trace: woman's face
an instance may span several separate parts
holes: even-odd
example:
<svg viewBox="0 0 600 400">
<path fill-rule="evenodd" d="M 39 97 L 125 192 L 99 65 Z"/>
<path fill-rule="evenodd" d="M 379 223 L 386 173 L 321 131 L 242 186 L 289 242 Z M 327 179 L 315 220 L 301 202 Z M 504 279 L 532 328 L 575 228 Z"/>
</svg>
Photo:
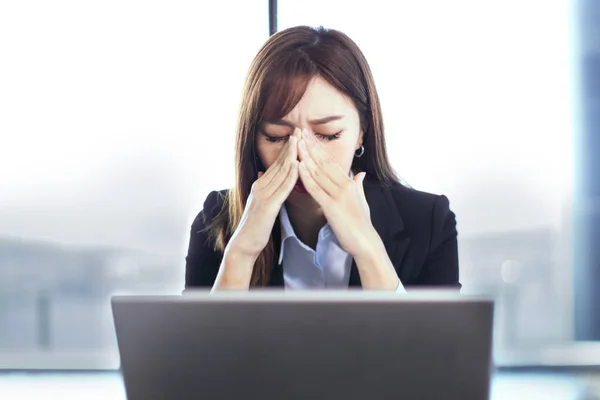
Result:
<svg viewBox="0 0 600 400">
<path fill-rule="evenodd" d="M 363 133 L 360 128 L 360 122 L 358 112 L 351 100 L 320 77 L 316 77 L 309 84 L 302 98 L 292 111 L 279 121 L 271 121 L 263 123 L 256 137 L 256 148 L 263 165 L 267 169 L 274 163 L 285 144 L 289 135 L 293 133 L 295 128 L 306 129 L 315 135 L 331 159 L 349 174 L 355 152 L 362 146 Z M 300 206 L 315 205 L 309 194 L 293 190 L 287 201 L 295 205 Z"/>
</svg>

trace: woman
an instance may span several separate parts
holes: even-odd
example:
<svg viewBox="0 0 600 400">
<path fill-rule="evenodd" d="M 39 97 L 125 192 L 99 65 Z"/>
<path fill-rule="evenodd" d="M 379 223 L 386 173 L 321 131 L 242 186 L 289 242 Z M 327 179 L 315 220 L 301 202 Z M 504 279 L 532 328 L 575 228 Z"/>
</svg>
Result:
<svg viewBox="0 0 600 400">
<path fill-rule="evenodd" d="M 341 32 L 321 28 L 295 27 L 276 33 L 267 41 L 252 63 L 246 81 L 239 118 L 235 152 L 236 184 L 231 190 L 210 193 L 192 225 L 186 268 L 186 288 L 239 289 L 272 286 L 289 289 L 361 287 L 374 290 L 402 291 L 409 286 L 459 287 L 456 222 L 446 197 L 413 190 L 402 185 L 391 167 L 387 156 L 380 104 L 370 69 L 363 55 L 354 42 Z"/>
</svg>

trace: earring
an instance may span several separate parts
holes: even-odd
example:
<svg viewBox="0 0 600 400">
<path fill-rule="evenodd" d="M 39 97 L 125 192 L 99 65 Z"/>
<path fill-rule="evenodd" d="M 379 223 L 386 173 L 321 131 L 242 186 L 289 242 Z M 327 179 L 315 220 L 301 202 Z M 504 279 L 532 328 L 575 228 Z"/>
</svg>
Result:
<svg viewBox="0 0 600 400">
<path fill-rule="evenodd" d="M 362 147 L 356 151 L 354 156 L 357 158 L 359 158 L 363 156 L 365 152 L 365 150 L 364 146 L 360 146 Z"/>
</svg>

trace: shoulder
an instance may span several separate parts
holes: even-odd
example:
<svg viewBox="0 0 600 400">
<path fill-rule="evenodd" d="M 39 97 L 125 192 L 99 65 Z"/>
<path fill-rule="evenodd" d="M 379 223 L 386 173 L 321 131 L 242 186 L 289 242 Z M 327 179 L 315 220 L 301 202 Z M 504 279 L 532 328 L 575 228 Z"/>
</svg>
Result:
<svg viewBox="0 0 600 400">
<path fill-rule="evenodd" d="M 440 223 L 447 222 L 451 223 L 455 221 L 455 214 L 451 211 L 449 199 L 445 196 L 417 190 L 412 188 L 398 184 L 390 190 L 402 216 L 407 222 L 416 218 L 420 221 L 427 220 L 431 220 L 434 227 Z"/>
<path fill-rule="evenodd" d="M 394 183 L 394 184 L 386 188 L 390 193 L 398 206 L 403 209 L 409 209 L 414 212 L 427 212 L 437 207 L 445 207 L 449 208 L 449 199 L 444 195 L 440 195 L 422 191 L 403 185 L 399 183 Z"/>
<path fill-rule="evenodd" d="M 450 203 L 448 198 L 444 195 L 440 195 L 417 190 L 401 185 L 397 185 L 400 187 L 392 189 L 393 196 L 396 201 L 399 211 L 407 227 L 416 230 L 426 229 L 431 236 L 430 246 L 436 247 L 438 240 L 444 240 L 450 237 L 456 237 L 457 233 L 456 228 L 456 216 L 450 208 Z"/>
<path fill-rule="evenodd" d="M 215 249 L 215 245 L 213 235 L 208 231 L 211 224 L 223 210 L 228 190 L 211 191 L 204 202 L 202 209 L 193 221 L 191 228 L 189 244 L 186 259 L 185 288 L 200 287 L 212 287 L 217 276 L 222 257 L 222 252 Z"/>
<path fill-rule="evenodd" d="M 385 186 L 379 183 L 372 182 L 368 185 L 373 188 L 378 188 L 384 193 L 386 198 L 390 199 L 392 204 L 387 204 L 391 207 L 395 208 L 402 218 L 405 223 L 410 224 L 411 222 L 422 224 L 425 220 L 437 219 L 447 217 L 455 218 L 454 214 L 450 209 L 450 203 L 448 198 L 444 195 L 440 195 L 422 191 L 406 186 L 400 183 L 395 183 Z"/>
<path fill-rule="evenodd" d="M 381 232 L 397 231 L 401 230 L 406 235 L 411 237 L 425 249 L 430 249 L 435 246 L 437 241 L 447 238 L 456 237 L 456 215 L 451 211 L 449 199 L 444 195 L 440 195 L 417 190 L 399 183 L 394 183 L 390 185 L 385 185 L 375 182 L 370 182 L 364 189 L 372 193 L 367 194 L 367 200 L 372 199 L 369 203 L 373 222 L 379 226 Z"/>
<path fill-rule="evenodd" d="M 192 230 L 199 231 L 203 230 L 222 212 L 229 189 L 224 189 L 222 190 L 216 190 L 212 191 L 207 195 L 202 208 L 195 218 L 192 224 Z"/>
</svg>

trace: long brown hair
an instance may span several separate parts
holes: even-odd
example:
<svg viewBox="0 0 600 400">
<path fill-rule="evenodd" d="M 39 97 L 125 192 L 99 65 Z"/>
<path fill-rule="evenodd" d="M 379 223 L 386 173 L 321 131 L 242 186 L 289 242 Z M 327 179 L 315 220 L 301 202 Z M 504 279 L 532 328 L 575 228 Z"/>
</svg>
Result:
<svg viewBox="0 0 600 400">
<path fill-rule="evenodd" d="M 388 185 L 399 181 L 388 160 L 386 149 L 381 109 L 372 74 L 364 56 L 358 47 L 348 36 L 337 30 L 299 26 L 281 31 L 271 36 L 261 49 L 250 66 L 243 92 L 237 130 L 235 150 L 235 187 L 228 192 L 223 208 L 209 227 L 217 250 L 223 251 L 240 221 L 253 184 L 262 165 L 255 150 L 256 134 L 263 121 L 281 119 L 291 111 L 300 100 L 312 78 L 319 76 L 352 100 L 359 114 L 365 151 L 362 157 L 354 159 L 352 168 L 355 173 L 365 171 L 368 179 Z M 268 244 L 256 260 L 251 281 L 251 287 L 267 286 L 276 257 L 273 233 Z"/>
</svg>

